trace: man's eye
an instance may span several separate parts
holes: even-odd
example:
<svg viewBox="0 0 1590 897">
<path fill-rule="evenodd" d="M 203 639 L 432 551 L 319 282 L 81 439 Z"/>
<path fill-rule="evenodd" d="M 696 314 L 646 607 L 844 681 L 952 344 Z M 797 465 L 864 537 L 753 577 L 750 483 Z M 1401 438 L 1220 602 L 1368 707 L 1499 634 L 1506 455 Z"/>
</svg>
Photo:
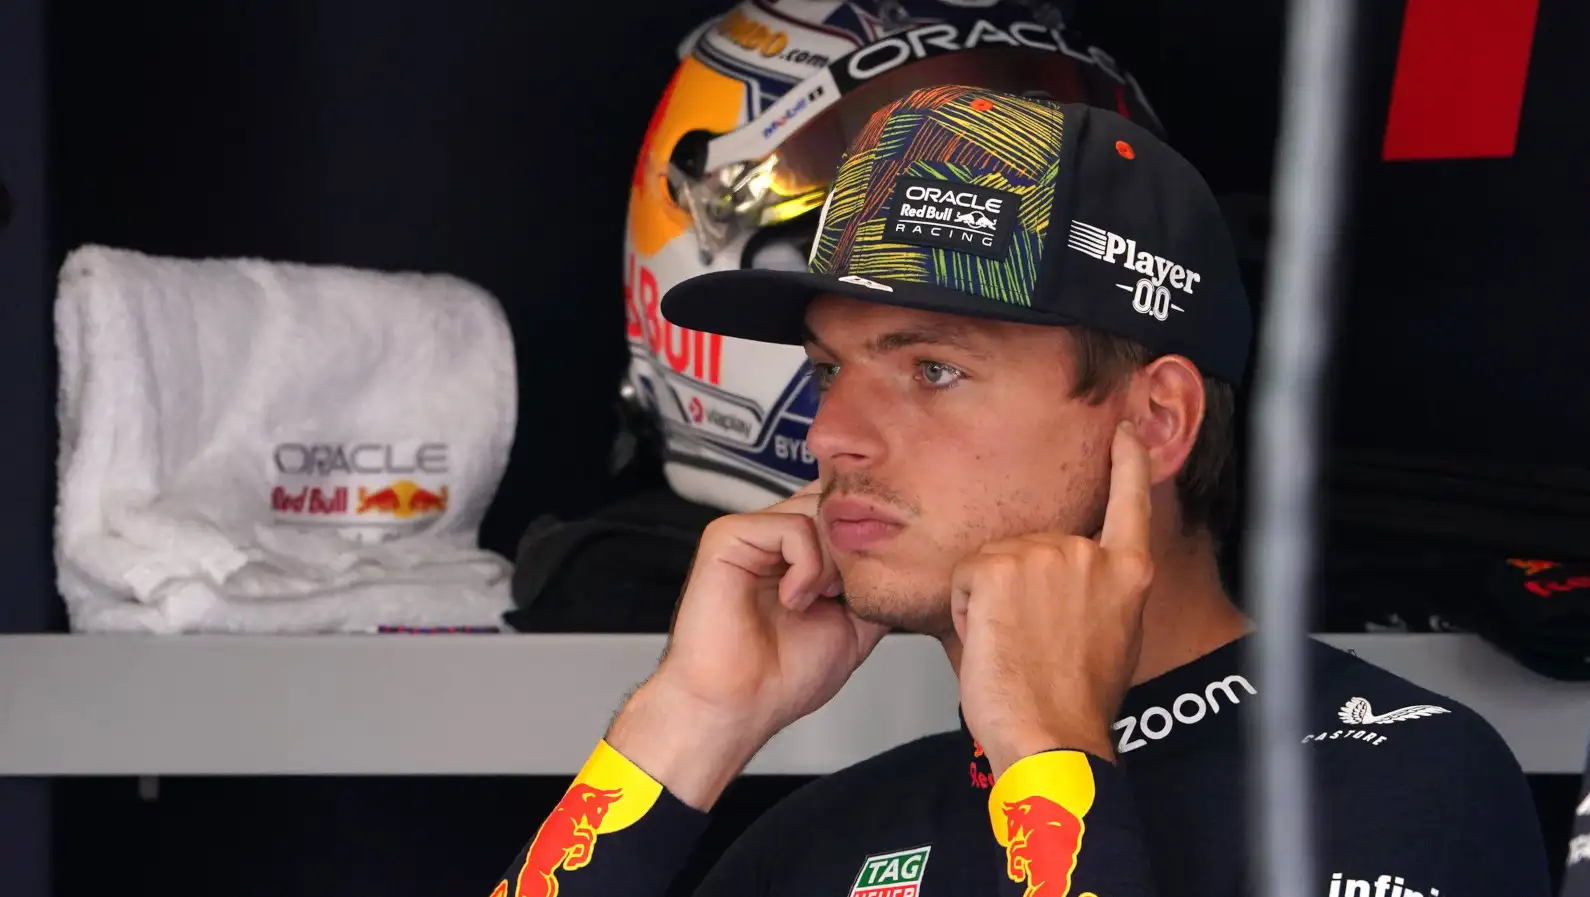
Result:
<svg viewBox="0 0 1590 897">
<path fill-rule="evenodd" d="M 956 368 L 947 364 L 930 361 L 923 361 L 918 363 L 918 367 L 925 382 L 931 387 L 940 389 L 952 386 L 965 375 Z"/>
<path fill-rule="evenodd" d="M 839 370 L 839 366 L 835 364 L 812 362 L 811 365 L 815 382 L 819 391 L 826 391 L 831 385 Z"/>
</svg>

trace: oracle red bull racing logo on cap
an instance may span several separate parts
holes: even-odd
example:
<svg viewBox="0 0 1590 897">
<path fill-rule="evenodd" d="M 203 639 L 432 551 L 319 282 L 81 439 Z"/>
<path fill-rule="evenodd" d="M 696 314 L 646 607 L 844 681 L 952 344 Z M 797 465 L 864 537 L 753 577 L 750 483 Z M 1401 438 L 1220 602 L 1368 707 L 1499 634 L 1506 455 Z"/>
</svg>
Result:
<svg viewBox="0 0 1590 897">
<path fill-rule="evenodd" d="M 851 892 L 851 897 L 918 897 L 932 845 L 924 845 L 919 847 L 866 857 Z"/>
<path fill-rule="evenodd" d="M 981 185 L 920 178 L 901 177 L 897 179 L 890 213 L 885 222 L 885 239 L 894 242 L 958 250 L 996 259 L 1003 259 L 1020 210 L 1020 197 L 1014 193 Z"/>
<path fill-rule="evenodd" d="M 1069 897 L 1085 834 L 1084 816 L 1091 808 L 1096 791 L 1087 757 L 1073 751 L 1054 751 L 1031 756 L 1010 767 L 997 781 L 988 801 L 995 837 L 1006 852 L 1008 878 L 1026 885 L 1024 897 Z"/>
</svg>

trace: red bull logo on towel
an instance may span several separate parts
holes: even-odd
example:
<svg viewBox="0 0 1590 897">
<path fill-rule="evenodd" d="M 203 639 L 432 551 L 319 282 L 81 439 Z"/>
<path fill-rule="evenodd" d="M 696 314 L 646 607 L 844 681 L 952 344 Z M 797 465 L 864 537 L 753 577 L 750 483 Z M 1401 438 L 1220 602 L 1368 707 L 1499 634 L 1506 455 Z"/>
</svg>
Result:
<svg viewBox="0 0 1590 897">
<path fill-rule="evenodd" d="M 269 499 L 275 522 L 300 527 L 333 527 L 345 536 L 360 541 L 382 541 L 422 530 L 449 511 L 450 497 L 448 443 L 435 441 L 379 442 L 281 442 L 272 447 L 268 469 L 271 485 Z"/>
</svg>

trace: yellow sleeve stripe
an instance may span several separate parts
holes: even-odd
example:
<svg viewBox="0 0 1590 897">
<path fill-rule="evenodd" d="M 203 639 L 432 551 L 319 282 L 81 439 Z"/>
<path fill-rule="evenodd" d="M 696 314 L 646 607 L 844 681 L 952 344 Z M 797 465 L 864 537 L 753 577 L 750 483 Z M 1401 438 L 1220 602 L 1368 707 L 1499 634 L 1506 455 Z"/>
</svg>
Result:
<svg viewBox="0 0 1590 897">
<path fill-rule="evenodd" d="M 601 739 L 573 781 L 567 795 L 584 795 L 578 800 L 587 807 L 601 806 L 599 818 L 589 820 L 597 833 L 609 833 L 628 827 L 640 819 L 654 806 L 662 791 L 662 786 L 605 741 Z M 566 795 L 564 802 L 571 803 Z"/>
<path fill-rule="evenodd" d="M 989 796 L 990 820 L 996 836 L 1002 846 L 1009 846 L 1016 828 L 1013 824 L 1042 813 L 1052 805 L 1079 822 L 1091 808 L 1095 797 L 1095 785 L 1088 757 L 1079 751 L 1060 750 L 1043 752 L 1026 757 L 1013 764 L 999 777 Z"/>
</svg>

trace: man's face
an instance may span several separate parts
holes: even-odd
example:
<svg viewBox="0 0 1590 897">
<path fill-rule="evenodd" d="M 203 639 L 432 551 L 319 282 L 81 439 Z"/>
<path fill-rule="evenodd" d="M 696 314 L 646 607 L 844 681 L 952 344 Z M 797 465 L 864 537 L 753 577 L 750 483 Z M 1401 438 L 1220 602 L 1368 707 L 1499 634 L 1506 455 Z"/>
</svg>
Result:
<svg viewBox="0 0 1590 897">
<path fill-rule="evenodd" d="M 1110 442 L 1121 406 L 1114 398 L 1097 406 L 1070 397 L 1074 367 L 1071 335 L 1059 328 L 998 322 L 897 308 L 828 295 L 811 304 L 806 319 L 810 337 L 807 346 L 823 396 L 808 437 L 824 486 L 820 531 L 841 572 L 850 604 L 863 618 L 941 637 L 952 631 L 949 608 L 951 572 L 958 561 L 991 541 L 1038 531 L 1090 534 L 1100 528 L 1108 489 Z"/>
</svg>

